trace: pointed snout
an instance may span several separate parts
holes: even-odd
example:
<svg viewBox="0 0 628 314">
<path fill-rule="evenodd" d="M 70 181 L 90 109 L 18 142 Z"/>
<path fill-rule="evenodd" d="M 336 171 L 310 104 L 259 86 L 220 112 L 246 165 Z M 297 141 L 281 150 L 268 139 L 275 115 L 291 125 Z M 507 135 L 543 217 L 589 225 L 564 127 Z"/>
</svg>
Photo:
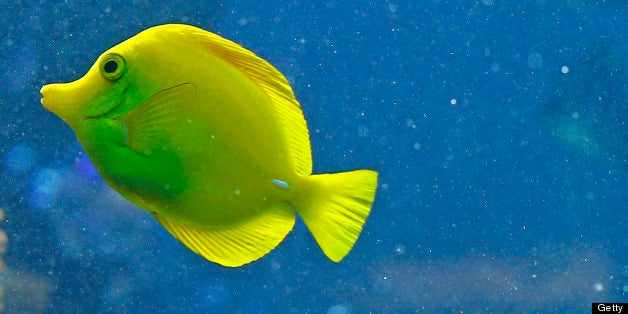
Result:
<svg viewBox="0 0 628 314">
<path fill-rule="evenodd" d="M 40 101 L 43 106 L 48 110 L 54 112 L 52 104 L 54 104 L 54 101 L 50 99 L 53 98 L 52 94 L 54 94 L 55 87 L 61 84 L 49 84 L 44 86 L 39 90 L 42 96 L 42 97 Z"/>
<path fill-rule="evenodd" d="M 41 88 L 40 92 L 42 96 L 41 101 L 42 106 L 55 114 L 65 121 L 69 123 L 75 115 L 77 107 L 76 99 L 74 99 L 72 90 L 71 83 L 61 84 L 63 83 L 47 84 Z"/>
<path fill-rule="evenodd" d="M 71 125 L 82 118 L 90 102 L 109 84 L 101 77 L 97 68 L 92 67 L 83 77 L 75 81 L 67 83 L 56 83 L 43 86 L 40 91 L 42 96 L 41 101 L 42 106 L 52 112 Z"/>
</svg>

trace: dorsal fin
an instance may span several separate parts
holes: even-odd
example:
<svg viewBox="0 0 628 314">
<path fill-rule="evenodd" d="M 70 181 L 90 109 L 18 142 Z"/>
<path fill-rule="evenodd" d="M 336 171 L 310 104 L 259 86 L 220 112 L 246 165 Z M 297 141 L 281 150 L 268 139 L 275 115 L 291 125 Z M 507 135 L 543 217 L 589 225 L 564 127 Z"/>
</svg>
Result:
<svg viewBox="0 0 628 314">
<path fill-rule="evenodd" d="M 295 172 L 304 175 L 310 175 L 312 171 L 312 163 L 309 136 L 307 126 L 298 102 L 288 82 L 282 74 L 270 64 L 250 51 L 237 44 L 218 35 L 189 25 L 170 24 L 156 27 L 157 28 L 164 27 L 163 32 L 171 32 L 178 35 L 184 34 L 190 38 L 200 49 L 204 49 L 241 70 L 268 95 L 278 116 L 278 121 L 284 132 L 288 149 Z"/>
</svg>

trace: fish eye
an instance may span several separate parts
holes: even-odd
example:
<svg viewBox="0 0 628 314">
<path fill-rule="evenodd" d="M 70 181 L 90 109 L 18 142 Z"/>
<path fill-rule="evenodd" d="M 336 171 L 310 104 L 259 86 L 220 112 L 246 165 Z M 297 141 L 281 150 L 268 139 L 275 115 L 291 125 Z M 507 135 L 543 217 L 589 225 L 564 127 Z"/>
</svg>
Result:
<svg viewBox="0 0 628 314">
<path fill-rule="evenodd" d="M 105 56 L 102 60 L 100 64 L 100 71 L 102 76 L 106 79 L 112 81 L 118 79 L 124 72 L 124 65 L 125 67 L 124 59 L 120 55 L 112 53 Z"/>
</svg>

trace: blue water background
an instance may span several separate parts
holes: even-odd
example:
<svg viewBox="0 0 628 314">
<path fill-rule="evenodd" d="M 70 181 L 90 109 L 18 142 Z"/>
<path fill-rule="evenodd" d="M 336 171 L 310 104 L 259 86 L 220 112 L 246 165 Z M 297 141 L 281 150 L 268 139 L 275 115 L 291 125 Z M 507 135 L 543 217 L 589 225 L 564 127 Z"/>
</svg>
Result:
<svg viewBox="0 0 628 314">
<path fill-rule="evenodd" d="M 3 258 L 8 267 L 0 275 L 6 312 L 250 313 L 479 312 L 589 312 L 591 302 L 628 301 L 627 148 L 626 1 L 611 1 L 436 1 L 431 1 L 233 2 L 175 1 L 169 3 L 141 1 L 13 1 L 0 7 L 0 72 L 2 76 L 0 95 L 0 206 L 6 214 L 0 226 L 8 235 L 8 249 Z M 353 251 L 338 265 L 326 259 L 301 221 L 277 249 L 258 261 L 236 269 L 220 267 L 191 252 L 169 235 L 149 214 L 124 201 L 98 177 L 68 126 L 41 106 L 39 90 L 46 83 L 72 81 L 82 76 L 101 52 L 148 27 L 169 22 L 188 23 L 202 27 L 244 45 L 279 68 L 291 82 L 309 125 L 316 173 L 372 168 L 380 172 L 379 190 L 371 214 Z"/>
</svg>

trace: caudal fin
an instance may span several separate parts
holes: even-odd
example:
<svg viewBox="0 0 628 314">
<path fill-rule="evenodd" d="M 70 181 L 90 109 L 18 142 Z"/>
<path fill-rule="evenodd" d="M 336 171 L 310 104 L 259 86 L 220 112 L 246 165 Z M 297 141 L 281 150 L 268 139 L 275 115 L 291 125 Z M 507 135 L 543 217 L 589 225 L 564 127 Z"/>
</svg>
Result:
<svg viewBox="0 0 628 314">
<path fill-rule="evenodd" d="M 373 203 L 377 184 L 377 172 L 369 170 L 357 170 L 343 173 L 313 175 L 309 177 L 301 199 L 294 204 L 297 211 L 302 218 L 317 242 L 327 257 L 337 263 L 346 256 L 358 238 Z"/>
</svg>

